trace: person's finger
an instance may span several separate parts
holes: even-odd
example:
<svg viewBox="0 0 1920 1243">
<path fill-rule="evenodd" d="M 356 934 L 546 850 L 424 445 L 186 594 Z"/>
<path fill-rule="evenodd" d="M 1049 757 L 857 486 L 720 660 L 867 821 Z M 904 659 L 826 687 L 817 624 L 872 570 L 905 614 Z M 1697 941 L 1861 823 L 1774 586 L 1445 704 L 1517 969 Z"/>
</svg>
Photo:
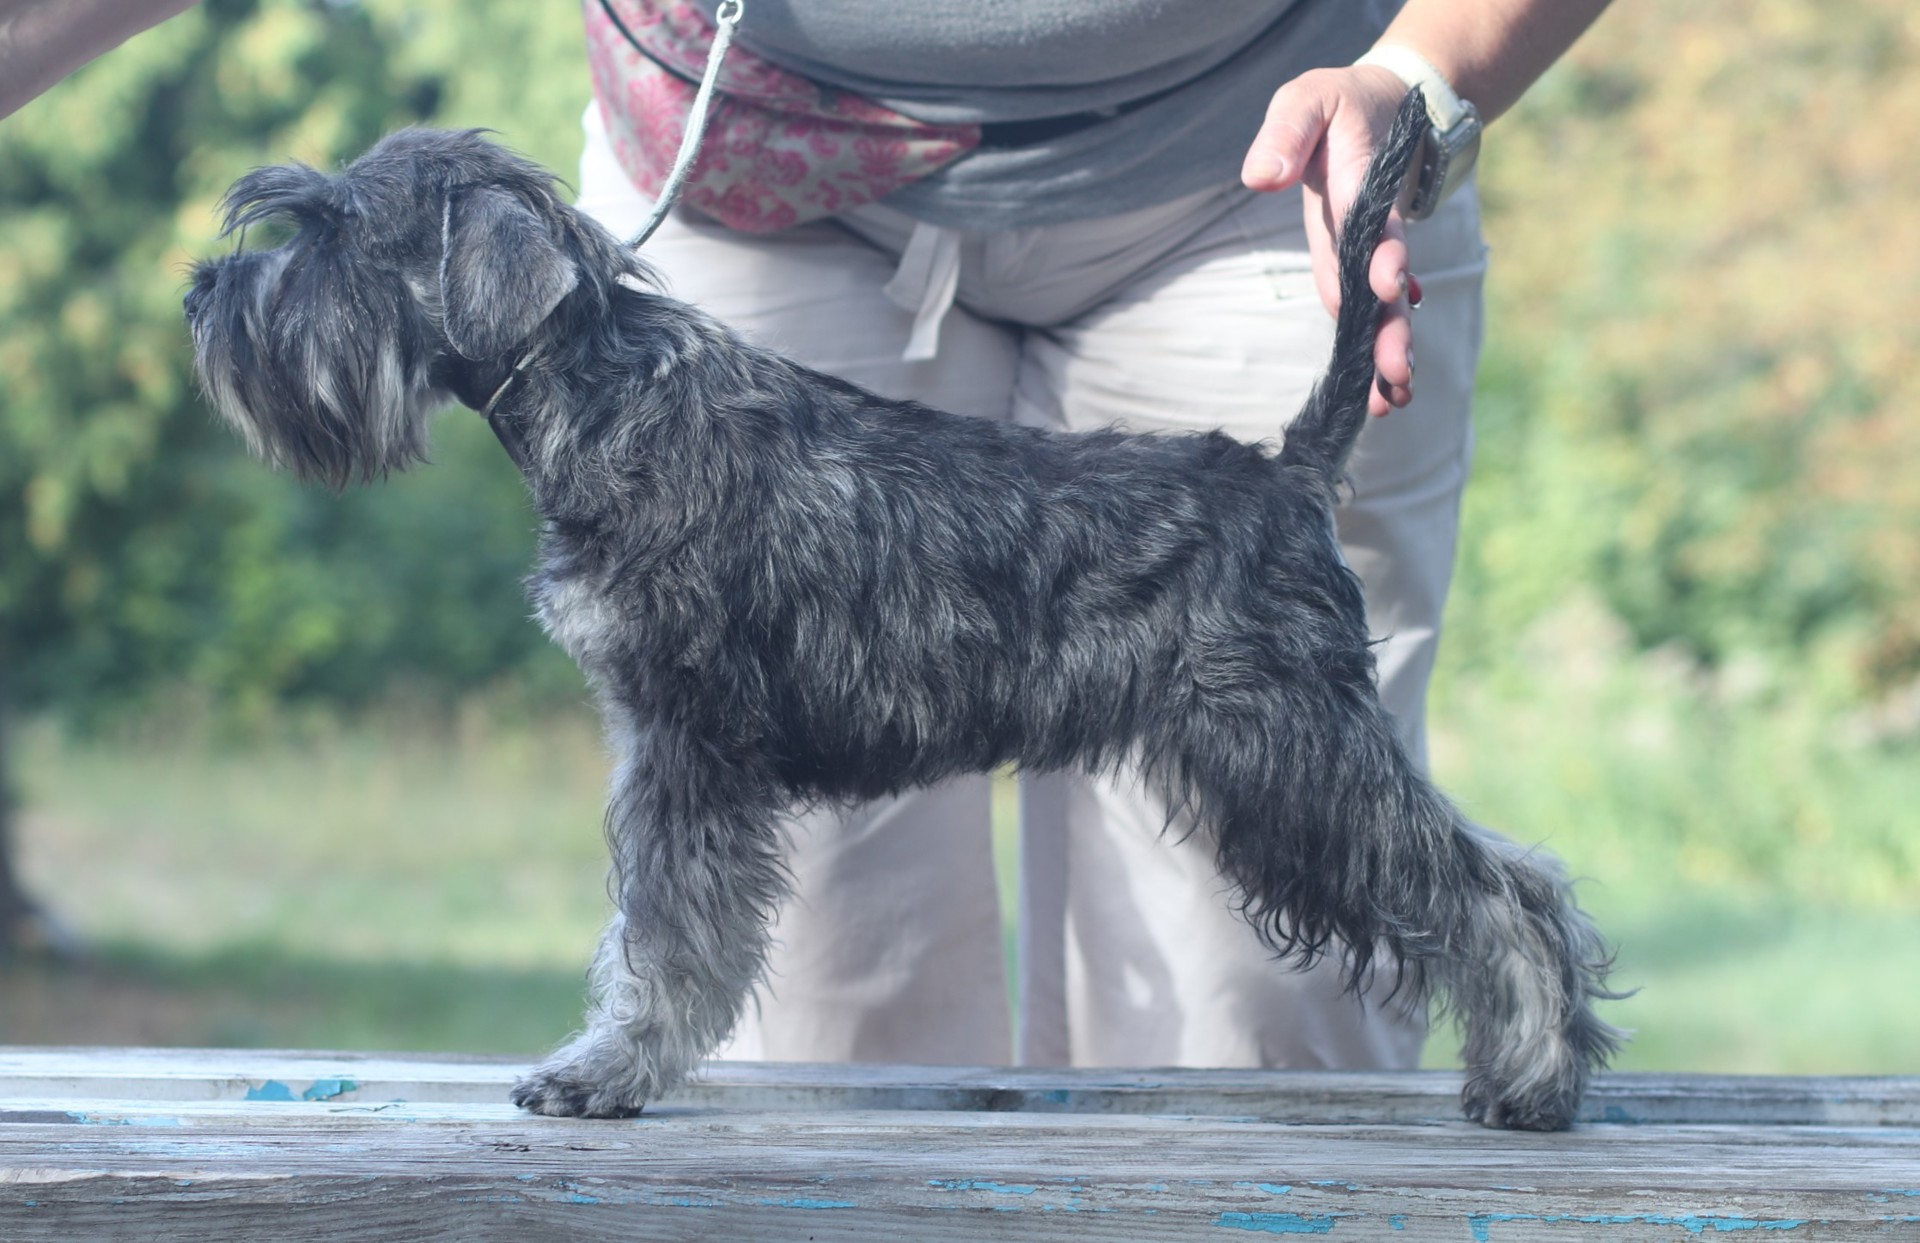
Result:
<svg viewBox="0 0 1920 1243">
<path fill-rule="evenodd" d="M 1262 123 L 1243 161 L 1242 181 L 1249 189 L 1278 192 L 1300 182 L 1320 146 L 1338 101 L 1323 71 L 1305 74 L 1282 85 L 1271 98 Z"/>
<path fill-rule="evenodd" d="M 1370 414 L 1383 415 L 1393 408 L 1404 407 L 1411 401 L 1415 382 L 1415 367 L 1411 321 L 1407 300 L 1397 298 L 1383 306 L 1374 354 L 1376 381 L 1369 405 Z"/>
<path fill-rule="evenodd" d="M 1369 283 L 1375 295 L 1384 301 L 1390 302 L 1406 296 L 1409 290 L 1409 253 L 1404 224 L 1397 211 L 1390 215 L 1378 247 L 1375 252 L 1369 268 Z"/>
</svg>

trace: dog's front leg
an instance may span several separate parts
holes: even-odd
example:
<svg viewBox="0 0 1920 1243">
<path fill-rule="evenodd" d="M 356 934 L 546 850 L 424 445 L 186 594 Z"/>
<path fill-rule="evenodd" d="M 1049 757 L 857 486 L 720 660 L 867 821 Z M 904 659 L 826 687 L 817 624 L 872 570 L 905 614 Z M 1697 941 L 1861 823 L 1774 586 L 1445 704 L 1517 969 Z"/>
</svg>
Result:
<svg viewBox="0 0 1920 1243">
<path fill-rule="evenodd" d="M 775 827 L 782 804 L 772 783 L 755 778 L 752 765 L 718 761 L 715 752 L 656 728 L 634 733 L 616 778 L 607 818 L 618 904 L 590 972 L 590 1001 L 584 1030 L 515 1084 L 513 1102 L 540 1114 L 594 1117 L 630 1116 L 681 1080 L 730 1033 L 765 959 L 770 915 L 784 887 Z"/>
</svg>

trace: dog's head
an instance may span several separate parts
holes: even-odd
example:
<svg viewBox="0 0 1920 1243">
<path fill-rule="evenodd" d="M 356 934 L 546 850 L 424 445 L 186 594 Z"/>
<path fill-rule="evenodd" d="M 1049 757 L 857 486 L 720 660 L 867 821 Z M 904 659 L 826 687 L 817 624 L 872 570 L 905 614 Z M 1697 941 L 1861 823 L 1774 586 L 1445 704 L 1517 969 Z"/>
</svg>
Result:
<svg viewBox="0 0 1920 1243">
<path fill-rule="evenodd" d="M 568 312 L 596 314 L 621 276 L 643 274 L 638 260 L 607 233 L 559 200 L 549 173 L 476 134 L 413 129 L 394 134 L 334 177 L 299 164 L 258 169 L 239 180 L 227 194 L 224 235 L 259 225 L 277 226 L 286 238 L 271 249 L 245 250 L 197 265 L 185 303 L 201 382 L 217 410 L 261 457 L 337 487 L 407 467 L 425 456 L 427 415 L 452 398 L 480 406 L 526 352 Z"/>
</svg>

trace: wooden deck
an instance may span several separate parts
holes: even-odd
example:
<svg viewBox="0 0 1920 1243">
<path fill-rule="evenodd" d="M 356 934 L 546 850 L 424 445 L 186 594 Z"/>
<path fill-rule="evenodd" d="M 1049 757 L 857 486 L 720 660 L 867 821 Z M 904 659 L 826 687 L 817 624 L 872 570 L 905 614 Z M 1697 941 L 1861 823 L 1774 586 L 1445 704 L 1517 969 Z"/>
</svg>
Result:
<svg viewBox="0 0 1920 1243">
<path fill-rule="evenodd" d="M 715 1064 L 703 1080 L 632 1121 L 592 1122 L 532 1118 L 504 1102 L 516 1064 L 494 1059 L 239 1051 L 0 1049 L 0 1240 L 406 1239 L 609 1240 L 765 1238 L 774 1240 L 1203 1239 L 1322 1234 L 1342 1239 L 1689 1239 L 1707 1236 L 1920 1239 L 1920 1080 L 1608 1075 L 1588 1098 L 1587 1121 L 1571 1133 L 1543 1136 L 1483 1131 L 1458 1119 L 1455 1075 L 976 1070 Z"/>
</svg>

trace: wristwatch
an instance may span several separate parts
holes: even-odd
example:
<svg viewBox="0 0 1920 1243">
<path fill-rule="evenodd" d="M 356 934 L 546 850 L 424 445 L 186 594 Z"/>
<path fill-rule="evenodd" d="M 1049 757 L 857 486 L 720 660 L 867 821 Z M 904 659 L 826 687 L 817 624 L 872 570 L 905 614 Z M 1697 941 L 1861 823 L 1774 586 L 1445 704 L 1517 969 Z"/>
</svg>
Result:
<svg viewBox="0 0 1920 1243">
<path fill-rule="evenodd" d="M 1409 220 L 1424 220 L 1468 177 L 1478 155 L 1483 124 L 1473 104 L 1461 98 L 1444 76 L 1424 57 L 1407 47 L 1389 44 L 1377 46 L 1354 63 L 1382 67 L 1398 76 L 1410 88 L 1419 87 L 1424 95 L 1431 126 L 1418 160 L 1410 201 L 1403 206 L 1403 215 Z"/>
</svg>

